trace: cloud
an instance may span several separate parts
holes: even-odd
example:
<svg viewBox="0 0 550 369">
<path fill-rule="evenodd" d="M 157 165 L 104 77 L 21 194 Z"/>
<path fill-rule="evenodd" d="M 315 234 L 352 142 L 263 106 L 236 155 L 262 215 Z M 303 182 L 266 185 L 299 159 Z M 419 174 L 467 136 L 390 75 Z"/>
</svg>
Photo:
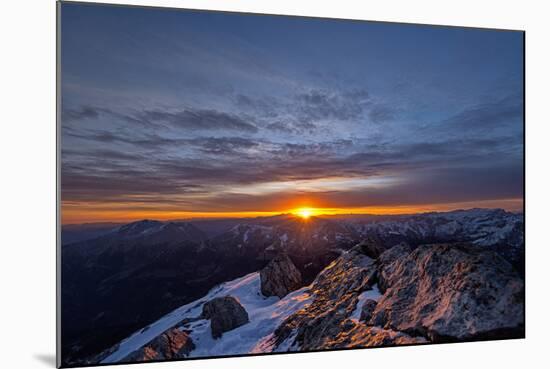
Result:
<svg viewBox="0 0 550 369">
<path fill-rule="evenodd" d="M 259 210 L 308 195 L 307 191 L 288 189 L 268 194 L 254 194 L 255 188 L 269 187 L 274 183 L 291 183 L 295 181 L 314 181 L 328 178 L 344 178 L 352 182 L 380 178 L 397 178 L 397 182 L 380 186 L 367 186 L 362 189 L 341 187 L 330 191 L 315 191 L 314 196 L 321 206 L 375 206 L 515 197 L 522 196 L 522 139 L 510 129 L 499 130 L 497 134 L 468 138 L 462 135 L 461 124 L 472 124 L 471 114 L 493 120 L 495 127 L 500 127 L 497 117 L 518 116 L 514 109 L 507 108 L 512 100 L 469 108 L 453 117 L 437 131 L 444 135 L 426 135 L 427 131 L 386 139 L 358 139 L 336 134 L 332 140 L 313 134 L 306 139 L 300 136 L 309 129 L 318 134 L 317 122 L 305 120 L 266 120 L 271 123 L 214 110 L 193 109 L 177 110 L 143 110 L 130 114 L 116 113 L 107 109 L 78 109 L 73 119 L 88 119 L 109 114 L 127 122 L 139 120 L 141 127 L 127 126 L 111 130 L 63 126 L 64 141 L 62 173 L 63 201 L 67 202 L 148 204 L 181 210 L 210 211 L 222 208 L 228 210 Z M 320 114 L 348 119 L 355 114 L 353 110 L 345 111 L 351 100 L 361 105 L 362 116 L 369 116 L 371 121 L 389 119 L 393 112 L 377 108 L 366 90 L 334 94 L 315 90 L 289 107 L 290 116 L 306 106 Z M 260 126 L 274 134 L 249 136 L 259 131 Z M 71 141 L 72 137 L 90 142 Z M 327 110 L 320 109 L 327 103 Z M 289 134 L 281 136 L 274 132 Z"/>
<path fill-rule="evenodd" d="M 305 192 L 297 190 L 286 190 L 264 194 L 226 193 L 218 193 L 207 203 L 202 204 L 205 208 L 216 209 L 238 209 L 244 211 L 271 211 L 275 209 L 284 209 L 302 202 L 318 207 L 332 208 L 381 207 L 453 203 L 457 202 L 493 200 L 516 198 L 521 198 L 523 194 L 522 169 L 521 165 L 505 165 L 503 166 L 476 168 L 462 167 L 449 170 L 445 169 L 417 171 L 416 175 L 406 176 L 392 183 L 381 186 L 372 186 L 359 189 L 337 189 L 329 191 Z"/>
<path fill-rule="evenodd" d="M 175 127 L 183 128 L 191 130 L 227 130 L 254 133 L 258 131 L 257 127 L 236 115 L 209 109 L 188 109 L 178 111 L 148 110 L 142 112 L 138 115 L 143 120 L 155 123 L 167 123 Z"/>
<path fill-rule="evenodd" d="M 270 131 L 287 135 L 298 134 L 319 135 L 327 131 L 327 127 L 321 122 L 328 121 L 334 125 L 339 121 L 343 122 L 362 123 L 366 121 L 374 123 L 381 123 L 393 120 L 396 115 L 396 110 L 378 99 L 373 98 L 367 89 L 362 88 L 348 89 L 328 89 L 310 88 L 289 95 L 285 98 L 281 97 L 250 96 L 242 94 L 238 94 L 233 97 L 236 106 L 256 117 L 258 121 L 263 122 L 262 127 Z"/>
<path fill-rule="evenodd" d="M 395 109 L 373 97 L 367 89 L 335 90 L 331 90 L 313 89 L 305 93 L 297 94 L 296 99 L 297 103 L 296 112 L 300 119 L 307 122 L 329 119 L 342 121 L 361 122 L 366 120 L 365 118 L 374 123 L 381 123 L 390 121 L 394 119 L 396 115 Z"/>
<path fill-rule="evenodd" d="M 507 97 L 496 101 L 481 104 L 465 109 L 459 113 L 442 122 L 443 125 L 452 129 L 472 130 L 481 131 L 487 131 L 502 128 L 523 118 L 523 100 L 521 96 L 515 95 L 511 95 Z"/>
<path fill-rule="evenodd" d="M 272 97 L 253 97 L 242 94 L 237 94 L 234 98 L 236 104 L 239 108 L 248 110 L 253 112 L 257 115 L 261 117 L 270 118 L 274 118 L 278 116 L 280 111 L 283 106 L 282 102 Z"/>
<path fill-rule="evenodd" d="M 84 119 L 94 119 L 99 117 L 100 111 L 93 107 L 87 106 L 83 106 L 79 109 L 69 109 L 63 110 L 62 115 L 62 120 L 67 122 L 72 121 L 76 121 Z"/>
<path fill-rule="evenodd" d="M 119 143 L 136 144 L 136 141 L 125 137 L 119 134 L 116 134 L 106 130 L 88 129 L 76 129 L 68 127 L 65 127 L 67 132 L 65 134 L 66 136 L 94 142 L 106 144 L 111 143 Z"/>
<path fill-rule="evenodd" d="M 266 127 L 272 130 L 290 133 L 316 129 L 314 122 L 327 119 L 331 120 L 350 121 L 360 119 L 369 107 L 374 104 L 369 92 L 365 89 L 349 89 L 347 90 L 310 88 L 283 98 L 256 96 L 250 96 L 242 94 L 238 94 L 234 97 L 235 103 L 239 108 L 246 110 L 261 118 L 266 119 L 270 124 Z M 389 115 L 389 108 L 386 113 Z"/>
<path fill-rule="evenodd" d="M 95 149 L 88 151 L 62 149 L 62 158 L 69 158 L 73 159 L 77 158 L 80 160 L 100 160 L 104 159 L 111 160 L 120 160 L 131 161 L 135 162 L 144 158 L 140 155 L 136 154 L 132 154 L 117 150 L 101 149 Z"/>
<path fill-rule="evenodd" d="M 250 149 L 259 146 L 262 141 L 249 139 L 240 137 L 206 137 L 184 138 L 173 138 L 162 136 L 157 134 L 141 133 L 137 135 L 133 135 L 131 131 L 113 133 L 105 130 L 83 129 L 85 130 L 70 129 L 64 134 L 67 136 L 93 142 L 100 145 L 113 145 L 126 144 L 134 147 L 134 150 L 142 151 L 144 149 L 159 151 L 160 154 L 166 153 L 172 148 L 182 148 L 195 149 L 203 153 L 212 154 L 223 156 L 234 154 L 243 154 L 243 150 Z M 94 150 L 90 151 L 64 150 L 70 156 L 92 156 L 96 153 L 105 153 L 107 157 L 116 156 L 120 157 L 125 154 L 116 150 Z"/>
<path fill-rule="evenodd" d="M 515 137 L 493 139 L 463 140 L 458 139 L 438 142 L 395 145 L 369 145 L 362 149 L 351 140 L 338 140 L 306 144 L 280 143 L 236 137 L 202 137 L 190 139 L 170 139 L 152 135 L 147 139 L 134 139 L 122 138 L 107 132 L 101 132 L 92 137 L 103 142 L 118 144 L 122 142 L 133 144 L 134 150 L 128 152 L 123 149 L 96 149 L 76 155 L 68 150 L 63 150 L 64 176 L 99 176 L 106 185 L 112 179 L 117 183 L 127 176 L 129 181 L 133 181 L 132 189 L 143 181 L 142 191 L 177 193 L 180 188 L 205 188 L 213 185 L 220 186 L 249 185 L 269 182 L 303 180 L 312 180 L 329 177 L 366 178 L 373 176 L 394 176 L 407 172 L 409 176 L 414 176 L 415 171 L 438 170 L 438 168 L 487 167 L 501 163 L 522 164 Z M 75 183 L 83 187 L 79 191 L 94 193 L 94 187 L 87 181 L 76 182 L 65 182 L 64 187 Z M 176 156 L 166 151 L 167 145 L 174 147 L 184 146 L 189 150 L 183 155 Z M 150 187 L 151 177 L 164 179 L 160 188 Z M 161 149 L 158 154 L 151 156 L 142 150 L 152 148 Z M 217 159 L 213 162 L 209 156 L 213 156 Z"/>
<path fill-rule="evenodd" d="M 193 131 L 206 131 L 210 130 L 227 131 L 236 131 L 254 133 L 258 131 L 257 127 L 242 117 L 232 114 L 211 109 L 194 109 L 190 108 L 177 111 L 156 109 L 144 110 L 133 113 L 126 113 L 115 111 L 111 109 L 87 106 L 83 106 L 78 109 L 65 109 L 63 113 L 63 119 L 65 123 L 86 119 L 99 118 L 101 114 L 106 115 L 124 122 L 135 124 L 148 128 L 159 127 L 160 124 Z"/>
<path fill-rule="evenodd" d="M 378 123 L 389 121 L 395 118 L 395 114 L 394 110 L 384 105 L 380 104 L 376 104 L 369 110 L 368 115 L 371 121 Z"/>
<path fill-rule="evenodd" d="M 281 144 L 230 137 L 187 140 L 187 144 L 206 154 L 218 156 L 218 160 L 211 160 L 205 155 L 184 157 L 133 155 L 97 149 L 82 157 L 71 156 L 64 159 L 62 178 L 64 201 L 81 201 L 97 203 L 157 203 L 169 208 L 177 207 L 181 210 L 210 211 L 229 209 L 237 211 L 252 210 L 272 210 L 304 196 L 314 198 L 317 206 L 334 207 L 381 206 L 522 197 L 522 157 L 506 155 L 506 150 L 514 138 L 499 140 L 481 139 L 477 142 L 448 141 L 426 144 L 420 143 L 392 147 L 375 145 L 351 155 L 342 155 L 342 148 L 353 146 L 353 142 L 344 140 L 312 144 Z M 253 188 L 267 184 L 319 180 L 327 177 L 353 179 L 397 178 L 397 182 L 380 186 L 367 186 L 363 189 L 340 187 L 330 191 L 305 192 L 292 188 L 262 195 L 254 194 Z M 256 150 L 250 155 L 241 154 L 247 150 Z"/>
<path fill-rule="evenodd" d="M 63 201 L 69 202 L 74 201 L 82 201 L 94 203 L 111 202 L 150 202 L 169 201 L 170 197 L 190 193 L 196 193 L 201 187 L 192 183 L 176 182 L 170 177 L 159 177 L 153 172 L 126 169 L 119 171 L 119 175 L 115 175 L 114 171 L 103 173 L 89 173 L 84 170 L 78 170 L 85 168 L 69 167 L 62 172 L 62 181 L 63 185 L 62 192 Z"/>
<path fill-rule="evenodd" d="M 267 125 L 266 128 L 269 130 L 282 133 L 289 134 L 307 133 L 311 134 L 315 133 L 318 127 L 314 124 L 310 122 L 291 122 L 287 121 L 285 122 L 281 121 L 277 121 Z"/>
<path fill-rule="evenodd" d="M 222 137 L 220 138 L 212 137 L 200 138 L 188 141 L 189 143 L 199 147 L 201 151 L 206 153 L 225 156 L 229 155 L 242 154 L 244 150 L 254 148 L 259 146 L 259 142 L 253 140 L 237 137 Z"/>
<path fill-rule="evenodd" d="M 297 106 L 297 110 L 301 119 L 309 122 L 324 119 L 335 119 L 343 121 L 347 121 L 360 118 L 366 105 L 370 104 L 370 98 L 367 90 L 355 90 L 343 93 L 329 91 L 318 89 L 312 89 L 312 90 L 296 95 Z"/>
</svg>

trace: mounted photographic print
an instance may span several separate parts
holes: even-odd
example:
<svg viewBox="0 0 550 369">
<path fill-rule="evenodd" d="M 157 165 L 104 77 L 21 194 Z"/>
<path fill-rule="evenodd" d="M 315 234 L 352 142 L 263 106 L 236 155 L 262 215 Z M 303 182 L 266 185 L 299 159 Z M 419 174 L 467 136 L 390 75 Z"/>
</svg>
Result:
<svg viewBox="0 0 550 369">
<path fill-rule="evenodd" d="M 520 31 L 84 3 L 62 2 L 58 4 L 58 207 L 58 364 L 64 367 L 427 344 L 515 338 L 524 338 L 524 33 Z"/>
</svg>

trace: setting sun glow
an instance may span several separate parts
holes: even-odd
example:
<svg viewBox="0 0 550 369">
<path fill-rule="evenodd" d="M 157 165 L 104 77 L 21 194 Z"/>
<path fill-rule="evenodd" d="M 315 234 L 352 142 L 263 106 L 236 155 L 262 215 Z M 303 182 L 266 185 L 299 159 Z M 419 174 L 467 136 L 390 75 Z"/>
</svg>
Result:
<svg viewBox="0 0 550 369">
<path fill-rule="evenodd" d="M 294 214 L 301 217 L 305 219 L 307 219 L 313 215 L 314 213 L 314 209 L 308 208 L 299 208 L 294 211 Z"/>
</svg>

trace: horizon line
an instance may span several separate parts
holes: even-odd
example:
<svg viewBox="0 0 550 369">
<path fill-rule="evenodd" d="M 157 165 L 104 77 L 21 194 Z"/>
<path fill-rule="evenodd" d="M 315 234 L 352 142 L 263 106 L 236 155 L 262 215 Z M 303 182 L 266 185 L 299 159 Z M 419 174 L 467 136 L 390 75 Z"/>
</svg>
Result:
<svg viewBox="0 0 550 369">
<path fill-rule="evenodd" d="M 290 211 L 284 211 L 280 212 L 263 212 L 263 215 L 227 216 L 200 216 L 165 218 L 145 217 L 140 217 L 116 220 L 107 220 L 89 221 L 69 223 L 61 223 L 61 226 L 80 225 L 107 224 L 126 224 L 149 220 L 147 221 L 170 222 L 199 221 L 207 220 L 206 221 L 237 219 L 252 219 L 265 218 L 289 215 L 300 217 L 296 212 Z M 408 216 L 435 213 L 448 213 L 461 211 L 482 210 L 501 210 L 509 213 L 518 214 L 523 214 L 525 209 L 515 210 L 510 210 L 499 207 L 472 207 L 470 208 L 460 208 L 441 210 L 422 210 L 415 212 L 376 213 L 372 212 L 351 212 L 325 213 L 321 212 L 310 217 L 314 218 L 344 216 L 375 216 L 379 217 L 388 216 Z M 261 212 L 248 212 L 256 214 Z"/>
</svg>

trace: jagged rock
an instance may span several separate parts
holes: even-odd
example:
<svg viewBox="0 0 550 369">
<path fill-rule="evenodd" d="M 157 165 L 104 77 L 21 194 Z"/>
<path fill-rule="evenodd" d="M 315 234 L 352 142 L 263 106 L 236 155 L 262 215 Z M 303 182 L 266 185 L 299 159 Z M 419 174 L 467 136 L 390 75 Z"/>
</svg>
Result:
<svg viewBox="0 0 550 369">
<path fill-rule="evenodd" d="M 223 333 L 243 325 L 249 322 L 249 318 L 247 312 L 237 299 L 231 296 L 226 296 L 213 299 L 204 304 L 201 316 L 204 319 L 211 319 L 211 331 L 213 339 L 221 337 Z"/>
<path fill-rule="evenodd" d="M 459 341 L 478 339 L 520 337 L 524 335 L 524 283 L 510 264 L 496 253 L 465 245 L 441 244 L 420 246 L 409 254 L 402 248 L 389 250 L 379 258 L 380 277 L 386 291 L 378 303 L 369 324 L 375 325 L 416 335 L 422 335 L 434 342 Z"/>
<path fill-rule="evenodd" d="M 330 348 L 350 348 L 373 347 L 404 345 L 429 343 L 430 342 L 423 337 L 418 337 L 410 336 L 404 333 L 378 327 L 367 327 L 362 324 L 353 323 L 353 327 L 340 333 L 332 340 Z"/>
<path fill-rule="evenodd" d="M 135 351 L 121 361 L 125 362 L 159 360 L 185 358 L 195 347 L 188 333 L 177 328 L 173 328 L 166 331 L 139 349 Z"/>
<path fill-rule="evenodd" d="M 411 247 L 405 243 L 401 243 L 396 245 L 382 253 L 377 260 L 379 265 L 378 272 L 378 286 L 381 292 L 385 292 L 388 284 L 387 280 L 391 276 L 395 274 L 396 263 L 394 265 L 394 261 L 404 258 L 407 255 L 412 251 Z"/>
<path fill-rule="evenodd" d="M 276 296 L 282 298 L 291 292 L 301 287 L 302 281 L 302 277 L 300 272 L 286 254 L 279 254 L 271 260 L 267 266 L 260 271 L 261 287 L 261 291 L 264 296 Z"/>
<path fill-rule="evenodd" d="M 362 292 L 372 289 L 372 285 L 376 282 L 376 265 L 373 259 L 355 251 L 351 251 L 342 255 L 322 271 L 311 285 L 311 290 L 315 297 L 309 305 L 287 318 L 274 332 L 275 346 L 279 346 L 287 340 L 293 340 L 288 347 L 298 347 L 302 350 L 314 350 L 334 348 L 336 344 L 335 337 L 344 332 L 354 328 L 356 324 L 349 318 L 356 308 L 358 301 L 358 295 Z"/>
<path fill-rule="evenodd" d="M 381 242 L 376 241 L 371 239 L 367 239 L 354 246 L 353 250 L 360 252 L 370 257 L 370 258 L 377 259 L 386 249 Z"/>
<path fill-rule="evenodd" d="M 361 310 L 360 321 L 369 322 L 375 309 L 377 304 L 377 301 L 371 299 L 367 299 L 363 304 L 361 308 Z"/>
<path fill-rule="evenodd" d="M 381 254 L 378 261 L 383 264 L 388 264 L 410 253 L 412 249 L 407 243 L 402 242 L 388 249 Z"/>
</svg>

